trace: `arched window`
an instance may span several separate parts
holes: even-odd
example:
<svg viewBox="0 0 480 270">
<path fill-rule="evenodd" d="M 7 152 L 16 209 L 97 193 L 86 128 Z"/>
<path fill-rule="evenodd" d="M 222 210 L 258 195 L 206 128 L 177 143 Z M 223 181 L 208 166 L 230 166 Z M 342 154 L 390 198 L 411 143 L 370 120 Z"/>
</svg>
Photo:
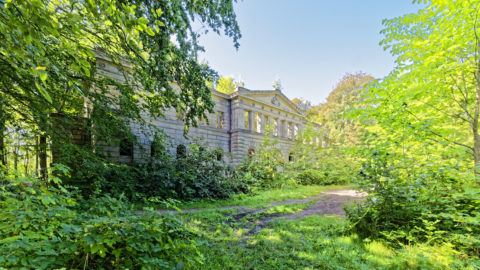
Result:
<svg viewBox="0 0 480 270">
<path fill-rule="evenodd" d="M 291 151 L 288 157 L 288 161 L 290 162 L 294 162 L 295 160 L 295 154 L 292 152 Z"/>
<path fill-rule="evenodd" d="M 176 157 L 179 158 L 184 158 L 186 157 L 186 153 L 187 151 L 186 146 L 182 144 L 179 144 L 176 149 Z"/>
<path fill-rule="evenodd" d="M 251 147 L 248 151 L 248 161 L 251 161 L 255 153 L 255 150 L 252 148 Z"/>
<path fill-rule="evenodd" d="M 164 153 L 164 149 L 162 145 L 162 144 L 157 141 L 152 141 L 150 145 L 150 153 L 151 157 L 157 157 L 161 155 Z"/>
<path fill-rule="evenodd" d="M 133 155 L 133 142 L 132 142 L 128 139 L 122 139 L 120 142 L 119 148 L 119 152 L 120 156 L 127 156 L 132 157 Z"/>
<path fill-rule="evenodd" d="M 156 148 L 154 143 L 152 142 L 150 146 L 150 155 L 151 157 L 155 157 L 156 153 Z"/>
</svg>

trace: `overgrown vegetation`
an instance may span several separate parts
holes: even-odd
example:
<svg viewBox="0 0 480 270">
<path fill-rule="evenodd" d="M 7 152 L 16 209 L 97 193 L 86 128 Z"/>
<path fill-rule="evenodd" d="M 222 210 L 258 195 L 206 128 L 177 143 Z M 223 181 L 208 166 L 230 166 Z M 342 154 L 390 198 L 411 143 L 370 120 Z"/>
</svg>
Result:
<svg viewBox="0 0 480 270">
<path fill-rule="evenodd" d="M 277 216 L 300 211 L 307 206 L 293 205 L 287 205 L 280 207 L 270 207 L 265 212 L 242 215 L 237 209 L 225 210 L 214 210 L 207 208 L 200 212 L 194 213 L 182 214 L 182 220 L 198 232 L 202 243 L 199 248 L 205 259 L 204 264 L 193 268 L 223 269 L 227 268 L 254 269 L 290 269 L 294 268 L 311 269 L 443 269 L 447 268 L 475 269 L 475 263 L 466 261 L 448 244 L 439 245 L 421 244 L 406 245 L 401 248 L 392 248 L 387 243 L 369 238 L 365 239 L 355 234 L 344 233 L 350 226 L 347 221 L 333 217 L 312 216 L 301 219 L 291 220 L 286 220 L 279 218 L 270 223 L 257 234 L 250 231 L 257 221 L 265 216 Z M 269 197 L 270 191 L 264 191 L 254 197 L 256 201 L 262 201 L 265 196 Z M 250 206 L 249 201 L 238 200 L 236 204 Z M 267 204 L 256 204 L 257 207 L 265 207 Z M 302 193 L 296 193 L 297 198 L 302 198 Z M 290 194 L 291 188 L 282 189 Z"/>
<path fill-rule="evenodd" d="M 366 98 L 363 94 L 368 86 L 374 79 L 372 76 L 361 72 L 349 73 L 344 75 L 327 97 L 327 101 L 323 104 L 308 107 L 307 118 L 313 121 L 327 125 L 329 128 L 329 141 L 331 146 L 344 147 L 350 147 L 359 145 L 362 139 L 361 136 L 362 125 L 350 117 L 348 113 L 351 109 L 358 108 L 361 101 Z"/>
<path fill-rule="evenodd" d="M 387 77 L 376 80 L 362 72 L 344 75 L 324 104 L 315 107 L 305 100 L 293 100 L 312 119 L 326 124 L 322 133 L 308 126 L 298 135 L 290 153 L 281 153 L 276 136 L 267 131 L 262 143 L 237 170 L 228 165 L 224 152 L 193 144 L 169 154 L 162 141 L 154 142 L 151 156 L 136 164 L 113 163 L 101 155 L 100 148 L 125 140 L 136 143 L 130 127 L 134 123 L 147 134 L 160 134 L 145 121 L 144 114 L 160 118 L 166 109 L 174 109 L 183 116 L 186 132 L 214 108 L 210 90 L 218 76 L 209 66 L 197 62 L 199 33 L 192 30 L 193 20 L 200 20 L 205 30 L 224 31 L 237 48 L 240 36 L 232 1 L 141 0 L 115 1 L 32 0 L 28 1 L 0 1 L 0 221 L 0 267 L 10 269 L 87 269 L 262 268 L 480 268 L 480 138 L 478 129 L 480 114 L 480 25 L 478 18 L 480 1 L 422 1 L 426 6 L 417 13 L 385 20 L 382 45 L 396 57 L 396 67 Z M 272 207 L 268 202 L 316 195 L 325 188 L 317 185 L 343 185 L 353 183 L 368 194 L 364 202 L 346 208 L 348 221 L 317 216 L 293 221 L 277 220 L 256 233 L 246 228 L 260 219 L 302 211 L 309 203 Z M 181 207 L 224 206 L 236 205 L 263 208 L 246 214 L 233 209 L 174 215 L 138 207 L 148 205 L 178 210 L 172 199 L 182 200 Z M 217 90 L 229 94 L 236 88 L 232 78 L 221 78 Z M 121 80 L 101 75 L 102 64 L 109 62 Z M 54 152 L 61 164 L 51 166 Z M 272 88 L 281 90 L 281 82 L 277 79 Z"/>
<path fill-rule="evenodd" d="M 298 184 L 305 185 L 336 185 L 349 183 L 358 174 L 358 168 L 357 164 L 343 149 L 337 148 L 328 148 L 320 143 L 325 140 L 326 133 L 316 130 L 311 126 L 307 126 L 298 136 L 295 146 L 290 149 L 289 161 L 286 161 L 287 157 L 283 156 L 276 138 L 271 136 L 271 131 L 272 127 L 266 132 L 262 142 L 256 153 L 247 159 L 239 169 L 248 183 L 252 186 L 260 188 L 276 188 L 285 186 Z"/>
<path fill-rule="evenodd" d="M 133 202 L 148 203 L 150 199 L 156 199 L 165 200 L 170 198 L 184 200 L 189 200 L 197 198 L 206 198 L 217 199 L 226 198 L 237 193 L 248 193 L 248 188 L 247 184 L 234 168 L 225 161 L 229 157 L 220 149 L 209 150 L 206 146 L 201 146 L 193 144 L 185 148 L 185 152 L 173 154 L 158 147 L 156 154 L 145 161 L 134 165 L 119 164 L 91 155 L 73 157 L 82 168 L 76 169 L 71 177 L 65 179 L 65 183 L 80 188 L 83 194 L 87 197 L 93 194 L 107 194 L 113 197 L 123 196 Z"/>
<path fill-rule="evenodd" d="M 366 202 L 347 209 L 347 213 L 354 229 L 364 237 L 382 238 L 396 246 L 400 246 L 410 243 L 426 243 L 432 245 L 441 245 L 447 242 L 457 249 L 474 257 L 480 256 L 480 191 L 467 179 L 458 176 L 463 174 L 457 169 L 434 167 L 422 167 L 410 172 L 408 176 L 403 169 L 397 167 L 394 156 L 379 151 L 373 153 L 371 158 L 362 167 L 363 178 L 359 179 L 357 183 L 363 190 L 370 191 Z"/>
<path fill-rule="evenodd" d="M 2 211 L 0 218 L 0 264 L 2 268 L 13 269 L 24 269 L 28 268 L 45 269 L 70 268 L 74 269 L 87 268 L 138 268 L 149 269 L 182 268 L 200 262 L 201 258 L 198 253 L 195 234 L 173 216 L 163 216 L 152 210 L 145 209 L 140 213 L 124 198 L 113 198 L 107 195 L 103 195 L 85 200 L 74 192 L 67 191 L 60 183 L 59 178 L 50 178 L 48 183 L 32 178 L 13 179 L 3 178 L 0 193 L 0 207 Z"/>
<path fill-rule="evenodd" d="M 478 132 L 480 81 L 480 47 L 478 14 L 480 1 L 425 1 L 427 6 L 416 14 L 411 14 L 384 21 L 385 29 L 381 32 L 386 36 L 382 43 L 396 58 L 397 67 L 387 76 L 374 82 L 364 93 L 362 104 L 352 113 L 363 127 L 364 138 L 357 148 L 357 156 L 363 163 L 358 185 L 369 194 L 365 204 L 350 208 L 347 213 L 353 230 L 364 237 L 380 238 L 397 247 L 413 243 L 426 243 L 432 245 L 450 245 L 470 259 L 478 261 L 480 242 L 480 196 L 478 167 L 480 146 Z"/>
</svg>

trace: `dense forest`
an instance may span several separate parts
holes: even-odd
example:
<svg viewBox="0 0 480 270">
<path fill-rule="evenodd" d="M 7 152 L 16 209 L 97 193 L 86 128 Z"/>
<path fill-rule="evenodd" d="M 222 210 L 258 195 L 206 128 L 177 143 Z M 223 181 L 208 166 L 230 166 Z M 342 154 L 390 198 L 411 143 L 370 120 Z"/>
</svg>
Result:
<svg viewBox="0 0 480 270">
<path fill-rule="evenodd" d="M 182 113 L 186 133 L 213 110 L 212 88 L 228 94 L 244 84 L 222 76 L 197 58 L 202 49 L 199 38 L 210 30 L 231 39 L 237 49 L 241 36 L 234 8 L 236 1 L 140 0 L 113 1 L 107 0 L 82 1 L 14 0 L 0 3 L 0 269 L 288 269 L 451 268 L 478 269 L 480 265 L 480 36 L 478 16 L 480 1 L 419 1 L 426 5 L 417 13 L 384 20 L 381 46 L 395 57 L 395 68 L 384 78 L 376 78 L 364 72 L 348 73 L 341 78 L 323 104 L 314 105 L 303 99 L 292 100 L 309 120 L 327 127 L 321 134 L 309 125 L 299 134 L 290 161 L 282 158 L 272 127 L 268 127 L 261 146 L 236 169 L 221 157 L 229 154 L 196 142 L 175 153 L 168 152 L 163 132 L 145 120 L 144 115 L 161 118 L 168 108 Z M 132 122 L 155 135 L 151 158 L 137 165 L 112 162 L 98 150 L 104 144 L 127 142 L 138 143 L 130 128 Z M 293 220 L 276 218 L 301 213 L 317 202 L 309 199 L 327 190 L 357 189 L 365 196 L 344 208 L 345 218 L 314 216 Z M 102 75 L 98 68 L 98 59 L 109 59 L 120 71 L 123 77 L 117 80 Z M 328 138 L 327 144 L 314 143 L 317 137 Z M 273 89 L 283 90 L 279 79 L 272 84 Z M 202 23 L 201 31 L 194 31 L 194 23 Z"/>
</svg>

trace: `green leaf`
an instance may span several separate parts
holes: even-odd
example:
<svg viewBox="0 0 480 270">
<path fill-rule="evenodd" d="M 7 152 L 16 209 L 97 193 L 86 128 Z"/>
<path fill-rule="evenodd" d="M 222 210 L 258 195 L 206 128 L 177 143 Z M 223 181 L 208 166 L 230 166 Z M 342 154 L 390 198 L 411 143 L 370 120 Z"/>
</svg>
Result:
<svg viewBox="0 0 480 270">
<path fill-rule="evenodd" d="M 38 74 L 39 76 L 42 81 L 46 81 L 48 77 L 48 73 L 46 71 L 42 70 L 38 70 Z"/>
<path fill-rule="evenodd" d="M 82 67 L 82 69 L 84 73 L 87 77 L 90 77 L 90 70 L 86 67 Z"/>
<path fill-rule="evenodd" d="M 141 17 L 138 19 L 138 23 L 144 25 L 148 24 L 148 19 L 144 18 L 146 17 Z"/>
<path fill-rule="evenodd" d="M 81 59 L 80 62 L 82 65 L 83 66 L 87 68 L 90 68 L 91 66 L 89 62 L 83 59 Z"/>
<path fill-rule="evenodd" d="M 36 85 L 37 90 L 40 92 L 41 96 L 42 96 L 50 103 L 52 103 L 52 100 L 49 94 L 44 88 L 44 87 L 37 83 L 35 83 Z"/>
<path fill-rule="evenodd" d="M 159 7 L 156 11 L 157 16 L 160 17 L 163 13 L 162 9 L 160 8 Z"/>
<path fill-rule="evenodd" d="M 150 36 L 154 36 L 155 34 L 153 30 L 151 29 L 153 28 L 148 27 L 147 26 L 146 31 Z"/>
</svg>

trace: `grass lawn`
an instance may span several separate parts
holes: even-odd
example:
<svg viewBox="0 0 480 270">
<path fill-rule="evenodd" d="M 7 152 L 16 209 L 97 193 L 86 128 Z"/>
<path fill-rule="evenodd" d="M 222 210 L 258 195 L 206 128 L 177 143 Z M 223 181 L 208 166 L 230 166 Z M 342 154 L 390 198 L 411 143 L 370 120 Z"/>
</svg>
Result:
<svg viewBox="0 0 480 270">
<path fill-rule="evenodd" d="M 348 223 L 345 219 L 334 217 L 327 217 L 316 215 L 294 220 L 285 220 L 281 216 L 287 214 L 298 212 L 312 204 L 306 203 L 270 206 L 265 203 L 274 201 L 312 197 L 325 190 L 339 187 L 302 186 L 280 190 L 264 191 L 252 196 L 241 196 L 223 201 L 199 201 L 183 205 L 193 208 L 205 208 L 198 212 L 181 214 L 177 216 L 199 234 L 199 247 L 203 257 L 203 264 L 196 265 L 198 269 L 476 269 L 473 262 L 462 262 L 462 256 L 448 246 L 408 246 L 396 250 L 380 242 L 362 239 L 354 234 L 347 233 Z M 250 208 L 262 208 L 261 211 L 245 212 L 241 209 L 220 210 L 211 208 L 232 205 L 241 205 Z"/>
</svg>

